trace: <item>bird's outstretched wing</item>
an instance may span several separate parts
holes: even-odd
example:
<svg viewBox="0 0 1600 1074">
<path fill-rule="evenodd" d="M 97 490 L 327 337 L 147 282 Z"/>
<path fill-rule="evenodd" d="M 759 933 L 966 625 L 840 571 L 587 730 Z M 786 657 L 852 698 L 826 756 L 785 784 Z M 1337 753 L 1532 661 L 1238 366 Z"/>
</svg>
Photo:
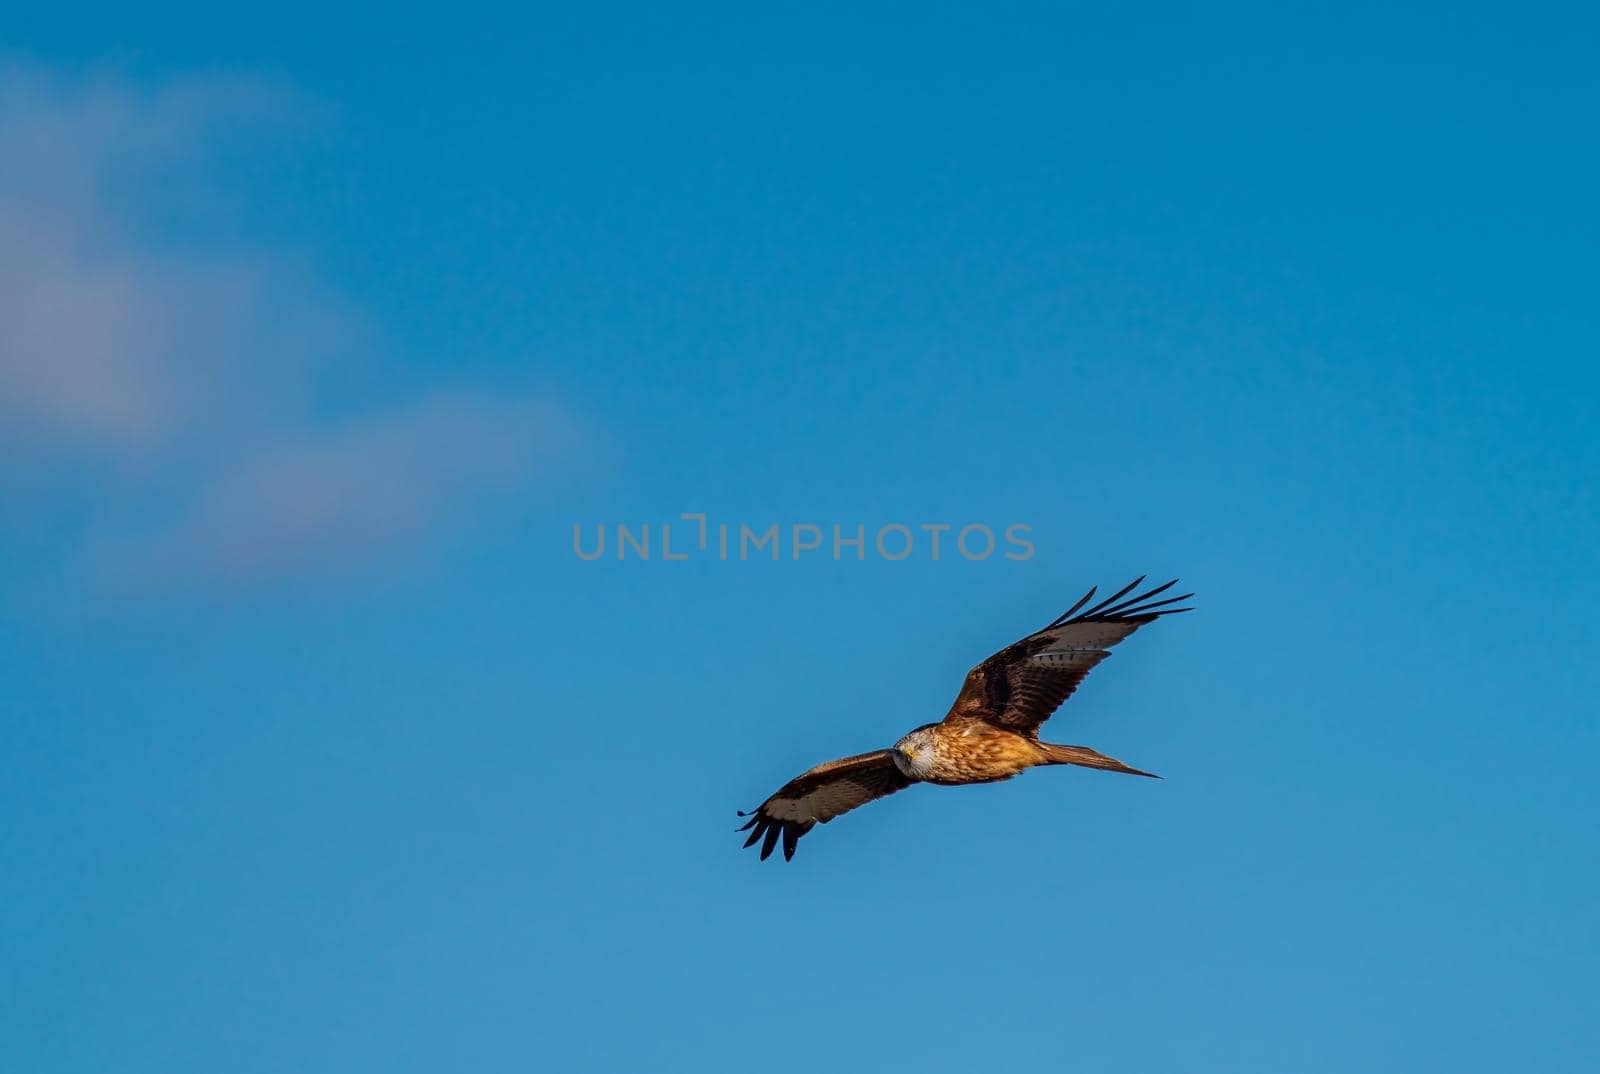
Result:
<svg viewBox="0 0 1600 1074">
<path fill-rule="evenodd" d="M 1176 579 L 1137 596 L 1128 597 L 1144 580 L 1143 576 L 1110 597 L 1086 609 L 1095 594 L 1094 589 L 1047 627 L 1001 650 L 971 670 L 945 722 L 976 719 L 1016 732 L 1036 737 L 1039 727 L 1073 692 L 1094 666 L 1109 655 L 1109 649 L 1146 623 L 1167 614 L 1191 610 L 1186 607 L 1171 607 L 1194 594 L 1151 600 L 1176 584 Z"/>
<path fill-rule="evenodd" d="M 892 751 L 886 749 L 832 761 L 813 768 L 787 783 L 752 812 L 738 814 L 752 818 L 738 831 L 751 830 L 745 848 L 761 841 L 761 860 L 768 858 L 781 835 L 785 860 L 791 859 L 799 839 L 817 823 L 824 823 L 852 809 L 910 786 L 915 781 L 901 772 L 892 759 Z"/>
</svg>

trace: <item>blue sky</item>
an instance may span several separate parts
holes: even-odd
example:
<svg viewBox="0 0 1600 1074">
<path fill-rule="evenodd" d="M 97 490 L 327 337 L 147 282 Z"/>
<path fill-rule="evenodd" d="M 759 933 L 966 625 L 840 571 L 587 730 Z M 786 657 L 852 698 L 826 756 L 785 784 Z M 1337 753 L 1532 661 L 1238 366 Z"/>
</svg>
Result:
<svg viewBox="0 0 1600 1074">
<path fill-rule="evenodd" d="M 1591 999 L 1600 943 L 1597 807 L 1597 318 L 1594 16 L 1575 7 L 1053 9 L 505 12 L 303 8 L 47 12 L 12 15 L 0 59 L 0 619 L 0 1031 L 11 1067 L 32 1071 L 806 1070 L 1591 1070 L 1600 1052 Z M 1164 774 L 1163 783 L 1056 769 L 964 791 L 920 787 L 815 831 L 788 865 L 739 851 L 735 815 L 814 762 L 883 745 L 944 712 L 968 666 L 1100 586 L 1148 572 L 1198 590 L 1198 610 L 1142 632 L 1102 665 L 1045 731 Z M 1028 525 L 1032 557 L 748 560 L 577 559 L 572 526 L 678 524 L 686 511 L 737 526 Z"/>
</svg>

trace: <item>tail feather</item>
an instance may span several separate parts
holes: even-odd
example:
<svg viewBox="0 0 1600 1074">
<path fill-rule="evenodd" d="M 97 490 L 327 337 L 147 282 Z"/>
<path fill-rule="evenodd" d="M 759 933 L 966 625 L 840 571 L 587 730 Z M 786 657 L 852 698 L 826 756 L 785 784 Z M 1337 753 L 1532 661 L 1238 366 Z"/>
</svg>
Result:
<svg viewBox="0 0 1600 1074">
<path fill-rule="evenodd" d="M 1053 764 L 1067 764 L 1152 778 L 1162 778 L 1154 774 L 1136 769 L 1114 758 L 1107 756 L 1087 747 L 1039 743 L 1049 762 Z"/>
</svg>

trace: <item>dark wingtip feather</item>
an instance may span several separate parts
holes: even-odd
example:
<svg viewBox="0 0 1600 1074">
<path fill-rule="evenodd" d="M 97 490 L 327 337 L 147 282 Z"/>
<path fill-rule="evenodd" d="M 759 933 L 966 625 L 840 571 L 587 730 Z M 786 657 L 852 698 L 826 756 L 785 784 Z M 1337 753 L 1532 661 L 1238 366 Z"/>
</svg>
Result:
<svg viewBox="0 0 1600 1074">
<path fill-rule="evenodd" d="M 1064 617 L 1052 626 L 1091 621 L 1104 621 L 1141 619 L 1146 621 L 1182 610 L 1193 609 L 1173 609 L 1166 606 L 1191 598 L 1195 594 L 1189 593 L 1154 601 L 1150 600 L 1175 585 L 1178 580 L 1174 579 L 1143 593 L 1130 597 L 1126 596 L 1143 581 L 1143 576 L 1111 597 L 1069 619 Z"/>
<path fill-rule="evenodd" d="M 1115 604 L 1142 583 L 1147 576 L 1143 575 L 1137 578 L 1113 595 L 1083 613 L 1081 618 L 1087 619 L 1103 613 L 1105 609 Z"/>
<path fill-rule="evenodd" d="M 1174 579 L 1143 594 L 1122 602 L 1111 608 L 1106 609 L 1101 613 L 1107 617 L 1119 614 L 1136 605 L 1142 605 L 1151 598 L 1176 585 L 1177 579 Z"/>
<path fill-rule="evenodd" d="M 1190 598 L 1195 594 L 1189 593 L 1152 602 L 1139 604 L 1120 611 L 1117 615 L 1127 618 L 1152 617 L 1167 614 L 1173 609 L 1166 609 L 1167 605 L 1178 603 Z"/>
<path fill-rule="evenodd" d="M 1141 612 L 1147 611 L 1154 608 L 1161 608 L 1167 605 L 1180 603 L 1192 598 L 1195 594 L 1192 592 L 1171 597 L 1158 601 L 1151 602 L 1147 604 L 1141 604 L 1137 610 Z"/>
<path fill-rule="evenodd" d="M 782 826 L 774 822 L 766 830 L 760 853 L 760 860 L 764 861 L 769 858 L 778 840 Z"/>
<path fill-rule="evenodd" d="M 1092 586 L 1090 590 L 1072 606 L 1044 629 L 1051 629 L 1064 623 L 1081 608 L 1092 599 L 1097 591 L 1097 586 Z"/>
</svg>

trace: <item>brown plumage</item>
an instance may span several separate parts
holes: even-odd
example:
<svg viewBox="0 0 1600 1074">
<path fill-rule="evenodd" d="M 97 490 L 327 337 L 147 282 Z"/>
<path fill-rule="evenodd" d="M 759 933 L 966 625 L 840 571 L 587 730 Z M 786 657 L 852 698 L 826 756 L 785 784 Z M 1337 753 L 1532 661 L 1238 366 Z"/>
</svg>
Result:
<svg viewBox="0 0 1600 1074">
<path fill-rule="evenodd" d="M 1143 576 L 1110 597 L 1083 611 L 1096 594 L 1094 589 L 1045 628 L 997 652 L 970 671 L 952 707 L 941 722 L 916 728 L 891 748 L 824 763 L 791 780 L 752 812 L 740 831 L 750 831 L 745 847 L 761 843 L 760 858 L 767 859 L 781 839 L 785 860 L 792 858 L 798 839 L 819 824 L 918 782 L 953 785 L 1002 781 L 1034 766 L 1066 764 L 1143 776 L 1153 776 L 1089 748 L 1039 742 L 1038 729 L 1073 692 L 1094 666 L 1111 654 L 1108 650 L 1147 622 L 1191 608 L 1173 607 L 1193 594 L 1152 600 L 1175 584 L 1175 580 L 1133 597 L 1127 596 L 1143 582 Z"/>
</svg>

